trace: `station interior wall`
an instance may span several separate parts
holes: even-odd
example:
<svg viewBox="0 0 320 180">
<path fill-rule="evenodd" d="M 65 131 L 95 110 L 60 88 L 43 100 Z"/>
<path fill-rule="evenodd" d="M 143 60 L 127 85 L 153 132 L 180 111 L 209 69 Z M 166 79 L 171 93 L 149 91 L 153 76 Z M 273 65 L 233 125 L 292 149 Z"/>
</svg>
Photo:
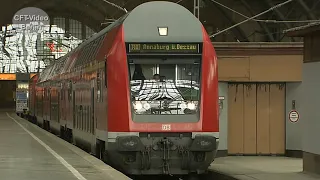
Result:
<svg viewBox="0 0 320 180">
<path fill-rule="evenodd" d="M 301 116 L 302 100 L 302 84 L 303 83 L 300 82 L 296 83 L 287 83 L 286 86 L 286 149 L 288 150 L 297 151 L 301 151 L 302 149 L 302 123 L 304 118 Z M 292 103 L 293 99 L 295 102 L 295 109 L 299 114 L 299 120 L 296 122 L 291 122 L 289 119 L 289 114 L 292 109 L 293 111 Z"/>
<path fill-rule="evenodd" d="M 219 96 L 223 96 L 224 97 L 222 109 L 220 109 L 219 124 L 219 128 L 220 132 L 219 137 L 219 145 L 218 150 L 223 151 L 227 150 L 228 138 L 227 139 L 228 133 L 228 83 L 226 82 L 219 82 Z"/>
<path fill-rule="evenodd" d="M 301 82 L 291 82 L 286 84 L 286 105 L 284 115 L 285 113 L 286 135 L 286 150 L 292 151 L 296 151 L 301 152 L 302 148 L 302 129 L 303 121 L 301 117 L 302 105 L 302 88 Z M 220 133 L 219 146 L 218 150 L 226 152 L 228 149 L 228 82 L 219 82 L 219 96 L 224 96 L 223 104 L 223 108 L 220 115 L 219 119 Z M 288 115 L 292 107 L 292 100 L 296 101 L 295 109 L 300 113 L 300 118 L 298 122 L 290 122 Z M 318 76 L 320 78 L 320 71 Z M 320 62 L 319 64 L 319 70 L 320 68 Z M 320 85 L 319 87 L 319 93 L 320 91 Z M 319 138 L 320 136 L 320 130 L 319 132 Z M 320 143 L 319 146 L 320 148 Z"/>
<path fill-rule="evenodd" d="M 319 83 L 320 75 L 320 62 L 314 62 L 310 63 L 303 63 L 303 80 L 300 88 L 301 93 L 299 93 L 301 97 L 302 101 L 301 105 L 302 127 L 303 134 L 302 135 L 302 151 L 315 154 L 320 155 L 320 113 L 319 115 L 320 109 L 320 87 Z"/>
</svg>

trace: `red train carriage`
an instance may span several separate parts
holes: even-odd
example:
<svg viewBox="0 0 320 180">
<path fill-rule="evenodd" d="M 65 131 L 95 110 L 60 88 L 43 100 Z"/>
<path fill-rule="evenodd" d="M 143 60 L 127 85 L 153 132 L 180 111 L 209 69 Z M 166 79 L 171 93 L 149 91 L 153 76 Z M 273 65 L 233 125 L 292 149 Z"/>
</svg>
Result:
<svg viewBox="0 0 320 180">
<path fill-rule="evenodd" d="M 36 94 L 35 115 L 38 123 L 94 154 L 116 168 L 128 174 L 186 174 L 194 172 L 203 173 L 215 158 L 219 139 L 217 58 L 209 37 L 202 25 L 187 9 L 175 3 L 155 1 L 142 4 L 100 32 L 95 35 L 42 72 L 39 77 L 36 87 L 31 89 Z"/>
<path fill-rule="evenodd" d="M 35 88 L 36 88 L 36 84 L 38 80 L 39 75 L 37 74 L 35 75 L 30 79 L 29 84 L 29 106 L 28 104 L 29 109 L 29 113 L 27 118 L 32 122 L 36 123 L 36 117 L 35 119 L 36 113 L 36 96 L 37 98 Z"/>
</svg>

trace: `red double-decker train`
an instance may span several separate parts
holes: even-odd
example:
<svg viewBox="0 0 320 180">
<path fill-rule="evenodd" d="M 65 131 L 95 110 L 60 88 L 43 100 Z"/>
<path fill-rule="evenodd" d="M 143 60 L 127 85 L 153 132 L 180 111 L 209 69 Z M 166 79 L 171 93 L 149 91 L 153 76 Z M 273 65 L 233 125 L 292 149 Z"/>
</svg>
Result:
<svg viewBox="0 0 320 180">
<path fill-rule="evenodd" d="M 156 1 L 140 5 L 100 32 L 81 44 L 75 49 L 46 68 L 38 75 L 33 77 L 30 82 L 30 119 L 44 128 L 59 135 L 63 138 L 92 153 L 107 163 L 125 173 L 135 175 L 158 174 L 180 174 L 201 173 L 205 172 L 215 158 L 219 140 L 217 59 L 214 48 L 206 31 L 199 20 L 185 8 L 175 3 Z"/>
</svg>

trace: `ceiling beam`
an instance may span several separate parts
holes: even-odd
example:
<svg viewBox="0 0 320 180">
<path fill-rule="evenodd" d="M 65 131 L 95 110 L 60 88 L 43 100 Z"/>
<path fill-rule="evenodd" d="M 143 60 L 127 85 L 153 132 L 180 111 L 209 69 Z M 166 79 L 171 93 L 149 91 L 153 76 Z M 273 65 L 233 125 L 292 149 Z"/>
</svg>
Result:
<svg viewBox="0 0 320 180">
<path fill-rule="evenodd" d="M 305 0 L 297 0 L 307 14 L 308 16 L 308 18 L 316 20 L 314 19 L 317 19 L 313 12 L 311 12 L 311 10 L 308 6 L 304 1 Z"/>
<path fill-rule="evenodd" d="M 266 25 L 265 23 L 262 23 L 259 21 L 257 22 L 262 29 L 264 29 L 264 31 L 265 31 L 267 35 L 269 40 L 273 42 L 275 41 L 275 40 L 271 33 L 269 29 Z M 246 0 L 241 0 L 242 3 L 246 9 L 250 12 L 251 16 L 255 15 L 255 14 L 252 9 L 250 5 L 248 4 Z"/>
<path fill-rule="evenodd" d="M 238 40 L 242 42 L 249 42 L 248 38 L 246 34 L 243 29 L 242 29 L 238 26 L 232 29 L 231 30 L 236 37 L 237 39 Z M 223 15 L 227 20 L 229 25 L 231 25 L 229 26 L 233 25 L 237 23 L 232 19 L 228 13 L 226 13 L 226 11 L 219 6 L 218 6 L 211 1 L 209 0 L 209 3 L 206 3 L 210 5 L 209 6 L 217 8 Z"/>
<path fill-rule="evenodd" d="M 88 7 L 95 10 L 95 12 L 97 12 L 104 16 L 106 15 L 106 13 L 105 11 L 101 9 L 101 6 L 97 6 L 95 3 L 91 2 L 95 0 L 90 1 L 84 0 L 68 0 L 68 4 L 73 4 L 73 6 L 79 6 L 79 4 L 82 8 L 84 7 Z M 21 9 L 25 7 L 36 7 L 41 8 L 40 4 L 44 3 L 48 3 L 48 1 L 46 0 L 27 0 L 29 1 L 24 1 L 19 7 L 19 9 Z M 60 1 L 61 0 L 51 0 L 53 3 L 60 7 L 59 5 Z M 63 1 L 63 5 L 65 5 L 65 3 L 67 2 Z"/>
<path fill-rule="evenodd" d="M 46 11 L 50 17 L 61 17 L 73 19 L 78 21 L 86 25 L 96 32 L 100 31 L 101 22 L 98 20 L 91 18 L 90 14 L 73 9 L 69 9 L 59 8 L 59 11 L 58 9 L 46 8 Z"/>
<path fill-rule="evenodd" d="M 274 10 L 278 17 L 283 21 L 285 20 L 285 17 L 282 13 L 278 8 L 275 8 Z M 266 4 L 270 7 L 274 7 L 276 5 L 271 1 L 273 0 L 264 0 Z M 292 27 L 289 23 L 285 22 L 283 23 L 287 28 L 288 29 L 292 28 Z M 291 37 L 291 39 L 294 43 L 296 41 L 294 37 Z"/>
</svg>

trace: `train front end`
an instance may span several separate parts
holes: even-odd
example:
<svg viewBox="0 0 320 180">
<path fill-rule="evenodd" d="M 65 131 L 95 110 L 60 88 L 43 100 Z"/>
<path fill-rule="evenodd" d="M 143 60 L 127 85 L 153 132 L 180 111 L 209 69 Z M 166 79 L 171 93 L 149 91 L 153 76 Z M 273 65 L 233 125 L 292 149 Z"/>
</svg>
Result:
<svg viewBox="0 0 320 180">
<path fill-rule="evenodd" d="M 117 120 L 117 124 L 109 124 L 109 130 L 118 129 L 108 133 L 109 140 L 114 138 L 114 142 L 109 144 L 111 162 L 128 174 L 174 174 L 204 173 L 213 161 L 217 151 L 219 140 L 217 58 L 212 44 L 208 35 L 199 20 L 185 8 L 177 4 L 168 2 L 151 2 L 140 5 L 129 14 L 123 24 L 123 38 L 125 43 L 127 75 L 126 81 L 127 85 L 127 98 L 128 116 L 125 115 L 127 111 L 123 112 Z M 127 123 L 122 123 L 127 116 Z M 118 93 L 123 92 L 119 88 Z"/>
</svg>

